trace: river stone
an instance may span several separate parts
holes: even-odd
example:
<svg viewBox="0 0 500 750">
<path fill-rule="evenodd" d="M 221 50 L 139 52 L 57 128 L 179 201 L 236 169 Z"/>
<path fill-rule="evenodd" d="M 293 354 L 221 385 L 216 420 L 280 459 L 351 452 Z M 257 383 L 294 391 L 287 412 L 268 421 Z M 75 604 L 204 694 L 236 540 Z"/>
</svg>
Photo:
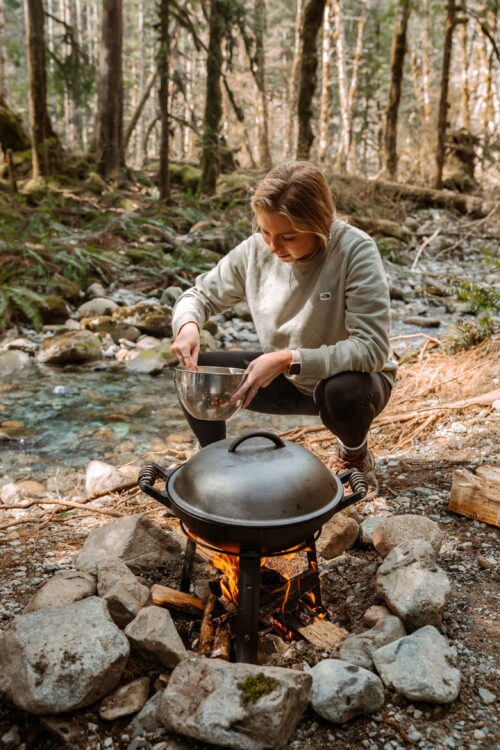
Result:
<svg viewBox="0 0 500 750">
<path fill-rule="evenodd" d="M 98 298 L 106 298 L 106 290 L 103 285 L 99 282 L 94 282 L 88 286 L 85 292 L 86 297 L 91 299 Z"/>
<path fill-rule="evenodd" d="M 346 550 L 352 548 L 357 538 L 359 531 L 359 526 L 355 519 L 342 512 L 333 516 L 322 528 L 321 535 L 316 543 L 317 551 L 324 559 L 331 559 L 341 554 Z"/>
<path fill-rule="evenodd" d="M 158 690 L 144 705 L 143 707 L 126 728 L 126 733 L 132 738 L 161 730 L 165 730 L 159 714 L 160 703 L 162 698 L 163 690 Z"/>
<path fill-rule="evenodd" d="M 92 573 L 96 572 L 95 555 L 100 555 L 100 561 L 104 555 L 111 557 L 117 557 L 127 564 L 134 572 L 146 572 L 164 565 L 173 559 L 179 558 L 181 553 L 181 546 L 175 534 L 161 529 L 150 521 L 147 517 L 137 514 L 112 521 L 91 532 L 86 540 L 81 553 L 77 556 L 76 565 L 77 569 Z"/>
<path fill-rule="evenodd" d="M 128 641 L 110 618 L 105 602 L 97 597 L 90 597 L 65 607 L 46 609 L 16 617 L 7 630 L 0 632 L 0 652 L 2 656 L 2 668 L 0 672 L 0 694 L 20 709 L 38 715 L 63 713 L 85 707 L 99 700 L 115 688 L 122 676 L 130 650 Z"/>
<path fill-rule="evenodd" d="M 361 522 L 360 527 L 358 541 L 361 546 L 368 547 L 373 545 L 373 536 L 376 529 L 386 520 L 387 516 L 383 515 L 370 515 Z"/>
<path fill-rule="evenodd" d="M 101 356 L 101 343 L 99 337 L 90 331 L 84 330 L 76 330 L 60 334 L 46 339 L 41 343 L 37 358 L 39 362 L 44 363 L 61 364 L 80 363 L 96 359 Z"/>
<path fill-rule="evenodd" d="M 385 605 L 373 605 L 363 614 L 363 622 L 370 628 L 374 626 L 381 619 L 392 615 L 390 611 Z"/>
<path fill-rule="evenodd" d="M 437 627 L 441 625 L 444 607 L 451 593 L 451 585 L 447 575 L 436 563 L 434 550 L 430 543 L 422 539 L 405 542 L 395 547 L 388 555 L 378 570 L 376 576 L 376 588 L 390 610 L 400 618 L 409 632 L 427 625 L 433 625 Z"/>
<path fill-rule="evenodd" d="M 85 490 L 88 497 L 96 493 L 112 491 L 117 491 L 130 485 L 130 478 L 121 472 L 114 466 L 102 461 L 96 460 L 92 460 L 87 466 L 85 480 Z"/>
<path fill-rule="evenodd" d="M 140 583 L 124 562 L 117 558 L 109 557 L 105 560 L 97 563 L 97 592 L 106 601 L 110 615 L 119 628 L 125 628 L 135 617 L 150 598 L 150 592 L 148 587 Z"/>
<path fill-rule="evenodd" d="M 169 345 L 158 345 L 157 348 L 148 348 L 133 354 L 130 360 L 126 361 L 126 371 L 141 374 L 147 374 L 152 375 L 157 374 L 170 364 L 177 362 L 177 356 L 171 350 Z"/>
<path fill-rule="evenodd" d="M 20 350 L 12 350 L 0 352 L 0 378 L 8 377 L 14 373 L 31 366 L 32 362 L 32 359 L 29 354 Z"/>
<path fill-rule="evenodd" d="M 115 321 L 128 324 L 138 328 L 141 332 L 157 336 L 170 338 L 172 334 L 171 322 L 172 316 L 172 312 L 170 308 L 164 305 L 142 302 L 134 305 L 121 307 L 114 310 L 112 317 Z"/>
<path fill-rule="evenodd" d="M 64 607 L 81 600 L 96 594 L 96 582 L 94 576 L 81 571 L 64 571 L 57 574 L 43 585 L 33 596 L 24 610 L 24 613 L 33 612 L 45 608 L 57 608 Z"/>
<path fill-rule="evenodd" d="M 425 626 L 408 636 L 385 646 L 374 652 L 373 656 L 374 664 L 386 687 L 392 688 L 411 701 L 425 701 L 433 703 L 451 703 L 458 695 L 460 687 L 460 672 L 452 666 L 454 654 L 447 641 L 433 626 Z"/>
<path fill-rule="evenodd" d="M 76 317 L 79 319 L 87 317 L 96 317 L 112 315 L 113 311 L 118 308 L 117 303 L 110 299 L 103 297 L 96 297 L 78 306 L 76 313 Z"/>
<path fill-rule="evenodd" d="M 399 618 L 392 616 L 381 618 L 370 630 L 357 634 L 349 635 L 342 644 L 339 651 L 339 658 L 344 661 L 364 668 L 373 671 L 373 662 L 372 655 L 374 651 L 406 635 L 402 622 Z"/>
<path fill-rule="evenodd" d="M 104 698 L 99 707 L 99 714 L 102 719 L 110 721 L 138 712 L 142 709 L 148 697 L 150 684 L 150 679 L 147 677 L 141 677 L 129 683 L 118 688 Z"/>
<path fill-rule="evenodd" d="M 443 539 L 443 535 L 437 524 L 424 516 L 412 515 L 397 515 L 386 518 L 373 532 L 373 544 L 376 550 L 382 557 L 386 557 L 392 549 L 402 542 L 418 539 L 423 539 L 430 543 L 435 551 L 436 555 L 439 553 Z"/>
<path fill-rule="evenodd" d="M 183 290 L 179 287 L 169 286 L 162 293 L 160 299 L 160 303 L 168 305 L 173 307 L 181 295 Z"/>
<path fill-rule="evenodd" d="M 384 689 L 381 680 L 375 675 L 369 671 L 341 660 L 333 659 L 326 659 L 315 665 L 311 671 L 313 682 L 311 693 L 311 704 L 315 712 L 328 721 L 335 723 L 343 723 L 358 715 L 368 714 L 378 711 L 384 704 Z"/>
<path fill-rule="evenodd" d="M 140 653 L 152 656 L 159 660 L 166 668 L 174 668 L 187 654 L 185 647 L 177 631 L 169 611 L 158 606 L 146 606 L 139 612 L 133 621 L 129 623 L 124 631 L 134 649 Z"/>
<path fill-rule="evenodd" d="M 302 672 L 276 667 L 271 667 L 196 658 L 183 660 L 175 669 L 163 694 L 160 706 L 160 716 L 168 730 L 209 743 L 238 750 L 274 750 L 285 746 L 307 706 L 312 680 L 311 676 Z"/>
</svg>

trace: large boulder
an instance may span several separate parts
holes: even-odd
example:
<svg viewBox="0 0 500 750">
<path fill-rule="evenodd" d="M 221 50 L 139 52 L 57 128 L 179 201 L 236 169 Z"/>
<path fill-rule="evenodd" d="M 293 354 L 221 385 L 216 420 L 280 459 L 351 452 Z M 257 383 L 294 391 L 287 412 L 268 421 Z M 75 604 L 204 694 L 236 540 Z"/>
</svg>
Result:
<svg viewBox="0 0 500 750">
<path fill-rule="evenodd" d="M 387 518 L 374 529 L 372 536 L 372 542 L 376 550 L 382 557 L 386 557 L 393 548 L 404 542 L 419 539 L 423 539 L 429 542 L 437 555 L 440 550 L 443 539 L 443 535 L 438 525 L 433 521 L 425 516 L 409 515 L 397 515 Z"/>
<path fill-rule="evenodd" d="M 290 738 L 308 703 L 312 679 L 310 675 L 298 671 L 275 667 L 260 667 L 254 665 L 196 658 L 182 661 L 175 669 L 163 694 L 160 706 L 160 716 L 167 729 L 208 743 L 237 750 L 273 750 L 284 747 Z"/>
<path fill-rule="evenodd" d="M 121 307 L 114 310 L 112 316 L 113 320 L 119 323 L 124 323 L 136 327 L 142 332 L 156 336 L 170 338 L 172 334 L 171 319 L 172 321 L 172 309 L 164 305 L 146 302 L 142 302 L 134 305 Z"/>
<path fill-rule="evenodd" d="M 371 629 L 358 634 L 349 635 L 342 644 L 339 651 L 339 656 L 341 660 L 364 668 L 373 671 L 373 663 L 372 656 L 373 652 L 386 645 L 406 635 L 403 625 L 400 619 L 394 616 L 389 616 L 379 619 Z"/>
<path fill-rule="evenodd" d="M 313 682 L 311 694 L 311 704 L 314 710 L 323 718 L 334 723 L 343 723 L 358 715 L 369 714 L 378 711 L 384 703 L 384 689 L 381 680 L 375 675 L 369 671 L 341 660 L 333 659 L 325 659 L 314 666 L 311 671 Z"/>
<path fill-rule="evenodd" d="M 423 540 L 418 539 L 400 544 L 391 551 L 377 571 L 376 578 L 376 588 L 390 610 L 402 620 L 407 631 L 411 632 L 426 625 L 440 626 L 445 605 L 451 593 L 451 585 L 447 575 L 436 563 L 434 550 L 430 543 Z"/>
<path fill-rule="evenodd" d="M 134 650 L 153 657 L 168 668 L 173 668 L 183 659 L 187 656 L 186 649 L 177 631 L 169 611 L 158 606 L 147 606 L 140 610 L 134 620 L 127 625 L 125 632 Z"/>
<path fill-rule="evenodd" d="M 76 560 L 76 569 L 96 574 L 97 559 L 102 560 L 106 557 L 116 557 L 126 563 L 129 568 L 135 572 L 146 572 L 166 564 L 171 560 L 179 557 L 181 553 L 181 546 L 175 534 L 161 529 L 140 513 L 134 515 L 118 519 L 105 524 L 89 534 L 81 551 Z"/>
<path fill-rule="evenodd" d="M 2 665 L 0 672 L 0 695 L 22 710 L 35 714 L 56 714 L 75 710 L 89 705 L 100 699 L 116 687 L 123 673 L 130 650 L 128 641 L 110 618 L 105 602 L 97 597 L 90 597 L 67 607 L 44 609 L 15 618 L 8 629 L 0 633 L 0 650 Z"/>
<path fill-rule="evenodd" d="M 95 577 L 87 573 L 80 571 L 62 571 L 46 582 L 33 596 L 26 607 L 23 613 L 33 612 L 45 608 L 56 608 L 65 607 L 76 602 L 96 594 L 96 582 Z"/>
<path fill-rule="evenodd" d="M 89 331 L 83 330 L 71 331 L 46 339 L 41 343 L 37 358 L 40 363 L 61 364 L 81 363 L 94 360 L 100 357 L 102 349 L 100 340 L 98 336 Z"/>
<path fill-rule="evenodd" d="M 394 689 L 411 701 L 424 701 L 443 704 L 452 702 L 458 695 L 460 687 L 460 672 L 453 666 L 454 654 L 446 639 L 433 626 L 426 626 L 403 638 L 381 648 L 373 653 L 374 664 L 386 687 Z"/>
<path fill-rule="evenodd" d="M 80 319 L 87 317 L 96 317 L 112 315 L 113 311 L 118 308 L 117 303 L 110 299 L 103 297 L 96 297 L 79 306 L 77 310 L 77 318 Z"/>
</svg>

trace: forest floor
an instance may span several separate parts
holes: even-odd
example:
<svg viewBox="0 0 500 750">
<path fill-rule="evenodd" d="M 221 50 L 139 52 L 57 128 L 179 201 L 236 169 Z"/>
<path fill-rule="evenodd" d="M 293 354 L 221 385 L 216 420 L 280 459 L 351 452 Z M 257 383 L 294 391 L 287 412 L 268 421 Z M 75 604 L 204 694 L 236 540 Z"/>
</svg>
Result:
<svg viewBox="0 0 500 750">
<path fill-rule="evenodd" d="M 359 513 L 406 513 L 426 515 L 438 523 L 446 538 L 438 561 L 452 580 L 453 593 L 445 612 L 443 631 L 456 651 L 463 682 L 458 699 L 448 706 L 413 703 L 387 690 L 385 708 L 375 716 L 357 718 L 340 727 L 327 723 L 309 710 L 301 720 L 289 744 L 289 750 L 357 749 L 392 750 L 414 747 L 423 750 L 494 748 L 499 738 L 495 704 L 485 703 L 479 689 L 495 692 L 500 635 L 495 618 L 498 609 L 499 567 L 488 563 L 498 549 L 498 528 L 448 512 L 448 503 L 454 470 L 494 462 L 498 444 L 500 379 L 498 342 L 491 338 L 473 348 L 450 355 L 438 340 L 426 335 L 421 349 L 401 355 L 398 383 L 387 408 L 371 429 L 371 442 L 377 461 L 380 489 L 378 498 L 356 505 Z M 33 524 L 22 523 L 3 530 L 0 572 L 1 603 L 14 614 L 21 612 L 36 588 L 57 571 L 70 569 L 89 532 L 111 519 L 106 510 L 128 514 L 142 512 L 165 528 L 178 523 L 138 490 L 113 496 L 113 502 L 98 510 L 53 509 Z M 66 198 L 67 217 L 74 211 L 77 225 L 86 211 L 91 211 L 93 222 L 107 200 L 114 223 L 100 225 L 97 238 L 132 259 L 133 266 L 117 272 L 131 288 L 153 289 L 158 285 L 159 255 L 149 244 L 160 230 L 153 220 L 146 225 L 134 211 L 154 217 L 156 210 L 139 187 L 93 199 L 87 194 Z M 355 633 L 364 630 L 362 615 L 376 600 L 373 577 L 380 559 L 374 550 L 356 547 L 323 565 L 322 590 L 329 618 Z M 73 739 L 66 747 L 126 749 L 129 743 L 126 718 L 109 724 L 99 719 L 96 705 L 67 716 Z M 0 746 L 8 750 L 24 745 L 25 750 L 49 750 L 61 746 L 40 719 L 4 706 L 0 707 Z M 273 426 L 288 438 L 302 442 L 328 464 L 332 457 L 331 437 L 318 425 L 288 428 L 283 417 Z M 224 224 L 243 236 L 249 229 L 247 201 L 240 188 L 228 185 L 224 204 L 228 212 L 223 220 L 213 218 L 211 226 L 222 229 Z M 223 204 L 207 203 L 201 211 L 193 200 L 175 210 L 176 231 L 189 233 L 190 228 L 220 211 Z M 403 222 L 409 207 L 384 198 L 375 206 L 372 197 L 357 195 L 359 213 Z M 273 663 L 301 669 L 325 657 L 303 642 L 296 641 L 287 660 L 273 656 Z M 454 224 L 456 251 L 485 232 L 485 223 L 449 216 L 449 224 Z M 415 253 L 393 238 L 385 238 L 378 244 L 389 263 L 407 263 L 408 278 Z M 195 450 L 188 433 L 180 434 L 170 450 L 150 456 L 165 461 L 183 461 Z M 160 285 L 188 278 L 174 253 Z M 180 564 L 158 572 L 154 582 L 177 585 Z M 171 750 L 170 737 L 157 735 L 138 747 Z M 429 245 L 421 252 L 424 263 L 447 249 Z M 194 635 L 181 620 L 177 622 L 188 644 Z M 209 242 L 204 238 L 204 249 L 214 247 L 221 239 L 213 234 Z M 135 662 L 123 677 L 125 682 L 141 668 Z M 346 211 L 355 203 L 354 193 L 344 195 Z M 187 747 L 202 750 L 210 746 L 189 740 Z M 13 745 L 1 739 L 15 726 Z M 197 576 L 207 578 L 206 564 L 198 565 Z M 151 274 L 141 273 L 149 263 Z M 427 237 L 436 231 L 429 225 Z"/>
</svg>

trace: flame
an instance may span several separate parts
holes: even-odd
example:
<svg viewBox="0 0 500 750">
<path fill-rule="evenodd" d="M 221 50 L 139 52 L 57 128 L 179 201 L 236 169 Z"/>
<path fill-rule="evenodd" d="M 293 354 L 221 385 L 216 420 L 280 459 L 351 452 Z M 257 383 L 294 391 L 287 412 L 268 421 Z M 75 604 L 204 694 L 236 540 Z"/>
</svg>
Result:
<svg viewBox="0 0 500 750">
<path fill-rule="evenodd" d="M 222 594 L 236 605 L 238 602 L 238 585 L 239 557 L 222 554 L 211 556 L 211 563 L 216 569 L 220 570 L 223 575 L 220 581 Z"/>
</svg>

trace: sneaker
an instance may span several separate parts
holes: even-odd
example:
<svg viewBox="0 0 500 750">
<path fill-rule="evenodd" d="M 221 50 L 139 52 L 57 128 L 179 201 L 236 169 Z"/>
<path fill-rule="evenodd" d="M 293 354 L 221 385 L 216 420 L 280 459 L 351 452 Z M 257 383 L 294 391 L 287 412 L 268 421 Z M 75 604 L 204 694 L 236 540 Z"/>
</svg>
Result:
<svg viewBox="0 0 500 750">
<path fill-rule="evenodd" d="M 367 448 L 358 456 L 354 458 L 349 456 L 342 450 L 342 446 L 339 446 L 331 469 L 337 474 L 355 468 L 362 472 L 368 485 L 369 490 L 364 499 L 376 497 L 378 490 L 378 482 L 375 472 L 375 460 L 372 451 Z"/>
</svg>

